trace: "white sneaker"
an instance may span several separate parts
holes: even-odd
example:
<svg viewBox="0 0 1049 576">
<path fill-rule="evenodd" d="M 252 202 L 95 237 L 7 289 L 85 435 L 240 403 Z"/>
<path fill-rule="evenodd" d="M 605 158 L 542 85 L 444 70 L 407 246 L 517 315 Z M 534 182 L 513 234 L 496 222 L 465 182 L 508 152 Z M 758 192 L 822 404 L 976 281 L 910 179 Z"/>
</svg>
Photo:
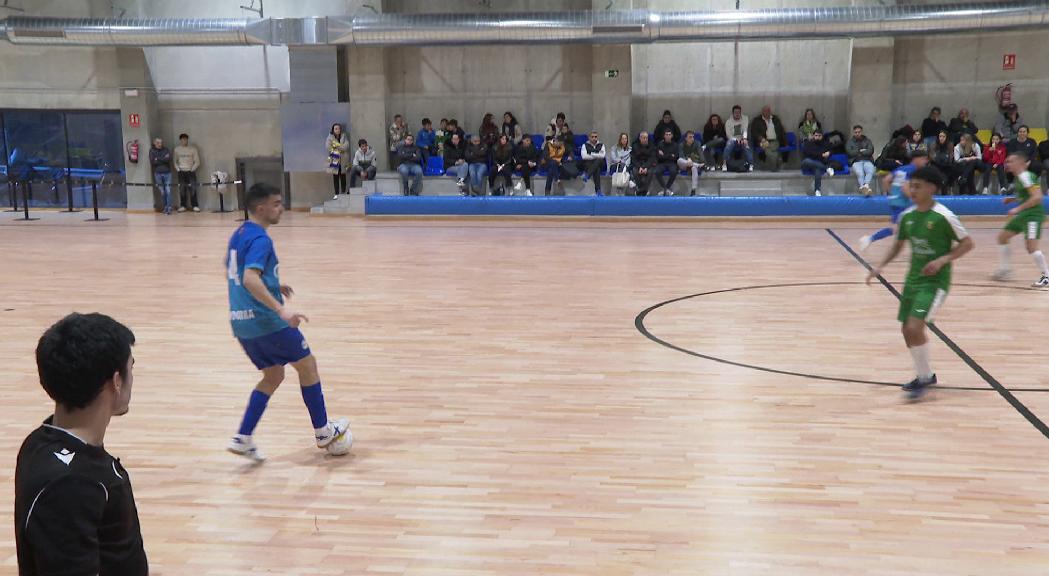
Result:
<svg viewBox="0 0 1049 576">
<path fill-rule="evenodd" d="M 463 188 L 465 185 L 465 180 L 461 178 L 459 180 L 458 178 L 456 185 L 461 188 Z"/>
<path fill-rule="evenodd" d="M 984 195 L 989 195 L 989 187 L 985 186 L 984 188 L 983 186 L 982 193 Z"/>
<path fill-rule="evenodd" d="M 316 443 L 318 448 L 325 448 L 334 441 L 343 435 L 348 432 L 349 422 L 348 418 L 343 417 L 337 420 L 329 421 L 325 427 L 315 431 L 315 435 Z"/>
<path fill-rule="evenodd" d="M 1008 188 L 1006 187 L 1001 187 L 999 193 L 1003 195 L 1007 194 L 1008 190 Z"/>
<path fill-rule="evenodd" d="M 829 167 L 828 167 L 826 171 L 827 176 L 831 177 L 835 175 L 835 172 L 833 168 Z"/>
<path fill-rule="evenodd" d="M 1038 288 L 1042 288 L 1049 287 L 1049 277 L 1043 274 L 1038 281 L 1032 284 L 1032 287 Z"/>
<path fill-rule="evenodd" d="M 1012 277 L 1011 270 L 1007 269 L 998 269 L 991 275 L 991 279 L 995 281 L 1004 282 L 1011 280 Z"/>
<path fill-rule="evenodd" d="M 815 196 L 819 197 L 823 195 L 822 194 L 820 190 L 815 190 L 814 195 Z"/>
<path fill-rule="evenodd" d="M 257 462 L 261 462 L 265 460 L 265 456 L 261 453 L 255 444 L 252 437 L 239 434 L 237 434 L 232 437 L 227 446 L 227 450 L 232 453 L 249 458 Z"/>
<path fill-rule="evenodd" d="M 528 197 L 532 197 L 533 195 L 532 191 L 530 189 L 526 189 L 525 192 L 525 196 Z"/>
<path fill-rule="evenodd" d="M 861 252 L 865 251 L 869 248 L 872 243 L 871 235 L 863 235 L 859 240 L 860 248 Z"/>
<path fill-rule="evenodd" d="M 674 196 L 674 192 L 672 190 L 668 189 L 667 189 L 664 194 L 666 196 L 670 197 Z"/>
<path fill-rule="evenodd" d="M 516 191 L 521 191 L 524 187 L 523 181 L 519 181 L 514 185 L 513 190 Z"/>
<path fill-rule="evenodd" d="M 200 208 L 195 206 L 195 207 L 192 208 L 192 211 L 195 212 L 199 213 L 201 211 Z"/>
<path fill-rule="evenodd" d="M 726 172 L 727 170 L 727 164 L 721 166 L 721 170 L 722 172 Z"/>
<path fill-rule="evenodd" d="M 177 211 L 180 213 L 182 213 L 186 211 L 186 209 L 184 206 L 180 206 Z"/>
<path fill-rule="evenodd" d="M 335 200 L 337 200 L 339 198 L 339 194 L 335 194 L 332 199 Z"/>
<path fill-rule="evenodd" d="M 753 165 L 749 165 L 749 172 L 753 172 L 754 171 L 754 167 Z"/>
</svg>

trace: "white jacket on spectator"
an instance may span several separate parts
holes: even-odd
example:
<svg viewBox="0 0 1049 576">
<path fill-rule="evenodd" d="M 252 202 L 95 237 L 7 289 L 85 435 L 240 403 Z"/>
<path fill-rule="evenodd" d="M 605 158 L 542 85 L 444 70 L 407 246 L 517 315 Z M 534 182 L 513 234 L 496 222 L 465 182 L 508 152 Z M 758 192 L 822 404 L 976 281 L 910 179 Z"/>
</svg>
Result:
<svg viewBox="0 0 1049 576">
<path fill-rule="evenodd" d="M 609 170 L 614 166 L 618 164 L 623 164 L 629 171 L 631 154 L 632 147 L 628 146 L 624 149 L 617 145 L 610 149 L 610 152 L 606 158 L 606 164 Z"/>
<path fill-rule="evenodd" d="M 581 152 L 581 158 L 585 161 L 590 161 L 600 159 L 604 159 L 606 156 L 606 150 L 604 145 L 600 142 L 593 146 L 588 140 L 583 146 Z"/>
<path fill-rule="evenodd" d="M 366 167 L 375 165 L 376 154 L 375 149 L 369 146 L 364 154 L 359 146 L 354 154 L 353 161 L 353 166 L 357 166 Z"/>
<path fill-rule="evenodd" d="M 963 151 L 962 144 L 960 143 L 955 146 L 954 151 L 954 158 L 955 162 L 959 161 L 963 158 L 968 156 L 963 156 Z M 974 155 L 977 159 L 982 159 L 982 153 L 980 145 L 974 142 L 972 148 Z"/>
<path fill-rule="evenodd" d="M 750 120 L 748 116 L 744 114 L 741 114 L 741 118 L 737 121 L 730 115 L 725 124 L 726 126 L 726 133 L 729 139 L 747 139 Z"/>
</svg>

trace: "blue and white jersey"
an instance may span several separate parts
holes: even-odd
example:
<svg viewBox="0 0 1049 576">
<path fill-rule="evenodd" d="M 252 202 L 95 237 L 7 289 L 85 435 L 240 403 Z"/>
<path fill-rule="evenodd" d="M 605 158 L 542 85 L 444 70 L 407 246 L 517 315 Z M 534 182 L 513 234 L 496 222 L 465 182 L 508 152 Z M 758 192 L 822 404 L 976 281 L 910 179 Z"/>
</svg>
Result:
<svg viewBox="0 0 1049 576">
<path fill-rule="evenodd" d="M 906 164 L 896 169 L 893 174 L 893 179 L 889 195 L 889 206 L 895 208 L 906 208 L 912 203 L 907 193 L 905 187 L 910 177 L 917 169 L 915 165 L 911 164 Z"/>
<path fill-rule="evenodd" d="M 245 223 L 234 232 L 229 242 L 226 261 L 230 310 L 230 319 L 234 335 L 240 339 L 253 339 L 273 333 L 288 327 L 287 323 L 275 312 L 257 300 L 243 285 L 244 272 L 249 269 L 261 270 L 263 283 L 271 295 L 279 302 L 283 304 L 278 273 L 279 264 L 272 241 L 263 227 L 250 221 Z"/>
</svg>

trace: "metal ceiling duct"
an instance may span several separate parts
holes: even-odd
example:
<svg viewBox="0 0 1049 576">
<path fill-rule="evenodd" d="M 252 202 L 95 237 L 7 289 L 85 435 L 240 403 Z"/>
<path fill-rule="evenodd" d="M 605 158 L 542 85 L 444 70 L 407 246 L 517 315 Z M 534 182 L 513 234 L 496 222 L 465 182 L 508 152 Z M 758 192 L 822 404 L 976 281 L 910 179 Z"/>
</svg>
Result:
<svg viewBox="0 0 1049 576">
<path fill-rule="evenodd" d="M 15 44 L 160 46 L 181 45 L 448 45 L 589 43 L 602 44 L 702 41 L 749 41 L 753 40 L 895 36 L 1002 30 L 1045 29 L 1049 22 L 1049 0 L 1014 0 L 1006 2 L 980 2 L 963 4 L 774 9 L 726 11 L 683 11 L 663 12 L 643 10 L 444 14 L 392 14 L 251 20 L 239 19 L 68 19 L 13 17 L 0 21 L 0 36 Z"/>
</svg>

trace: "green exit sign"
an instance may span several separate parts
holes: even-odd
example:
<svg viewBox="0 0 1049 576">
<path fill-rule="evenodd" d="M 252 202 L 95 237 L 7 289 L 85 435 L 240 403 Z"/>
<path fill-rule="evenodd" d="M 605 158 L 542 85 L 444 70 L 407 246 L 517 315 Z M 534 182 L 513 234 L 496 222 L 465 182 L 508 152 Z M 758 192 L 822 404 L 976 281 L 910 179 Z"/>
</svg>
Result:
<svg viewBox="0 0 1049 576">
<path fill-rule="evenodd" d="M 609 69 L 605 71 L 605 74 L 607 78 L 616 78 L 618 77 L 620 73 L 618 69 Z"/>
</svg>

